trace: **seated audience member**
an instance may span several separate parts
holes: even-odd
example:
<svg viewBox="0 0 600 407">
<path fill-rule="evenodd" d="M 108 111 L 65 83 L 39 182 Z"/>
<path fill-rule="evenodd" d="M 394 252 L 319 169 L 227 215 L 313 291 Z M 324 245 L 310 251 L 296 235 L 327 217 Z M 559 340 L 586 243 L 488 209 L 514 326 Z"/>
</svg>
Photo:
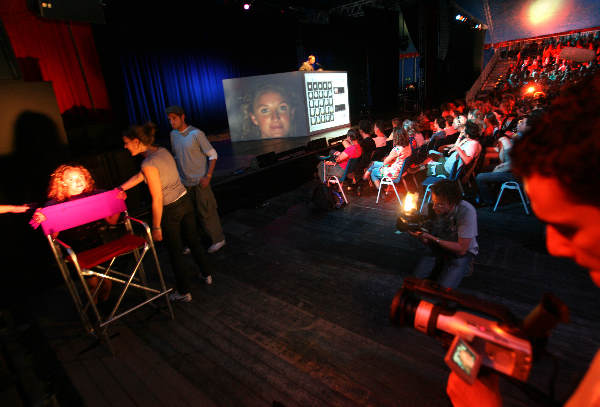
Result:
<svg viewBox="0 0 600 407">
<path fill-rule="evenodd" d="M 370 120 L 363 119 L 359 122 L 358 131 L 360 138 L 359 144 L 362 152 L 356 168 L 356 174 L 362 174 L 369 165 L 371 161 L 371 158 L 376 147 L 375 141 L 371 134 L 374 126 Z M 351 145 L 347 137 L 343 142 L 344 147 L 348 147 Z"/>
<path fill-rule="evenodd" d="M 85 197 L 101 191 L 96 190 L 94 179 L 85 167 L 77 165 L 61 165 L 51 174 L 48 190 L 49 201 L 44 206 L 53 205 Z M 60 237 L 77 252 L 83 251 L 97 247 L 109 240 L 108 224 L 115 225 L 118 220 L 118 215 L 60 232 Z M 111 280 L 105 279 L 100 288 L 97 299 L 101 302 L 106 301 L 109 297 L 112 285 Z M 92 294 L 99 283 L 98 277 L 92 276 L 86 278 L 86 282 Z M 33 216 L 33 224 L 39 224 L 46 221 L 46 216 L 40 211 L 36 211 Z M 123 191 L 119 196 L 124 200 L 126 196 Z M 52 236 L 58 238 L 58 232 Z"/>
<path fill-rule="evenodd" d="M 512 113 L 507 115 L 506 115 L 500 126 L 500 131 L 501 135 L 507 134 L 505 133 L 507 132 L 514 132 L 516 129 L 516 125 L 518 121 L 518 117 L 516 114 Z"/>
<path fill-rule="evenodd" d="M 373 128 L 374 126 L 372 121 L 367 119 L 363 119 L 359 121 L 358 127 L 358 131 L 363 140 L 366 139 L 370 139 L 373 141 L 372 146 L 373 150 L 375 148 L 375 144 L 373 138 Z M 345 148 L 351 145 L 347 138 L 342 141 Z M 368 155 L 370 156 L 370 151 L 367 151 Z"/>
<path fill-rule="evenodd" d="M 446 136 L 446 144 L 454 144 L 459 134 L 459 131 L 453 125 L 454 120 L 455 120 L 453 116 L 449 116 L 445 118 L 446 122 L 444 129 L 443 129 Z"/>
<path fill-rule="evenodd" d="M 387 141 L 392 141 L 394 136 L 394 130 L 401 127 L 402 126 L 402 122 L 400 118 L 396 117 L 395 116 L 392 120 L 392 131 L 389 136 L 388 135 Z"/>
<path fill-rule="evenodd" d="M 464 136 L 465 138 L 465 130 L 467 121 L 468 121 L 466 117 L 462 115 L 460 115 L 455 117 L 453 121 L 453 127 L 457 130 L 458 134 L 457 138 L 454 144 L 456 145 Z"/>
<path fill-rule="evenodd" d="M 394 138 L 393 147 L 389 155 L 385 158 L 383 162 L 379 161 L 374 161 L 364 174 L 363 179 L 366 180 L 370 177 L 376 188 L 379 188 L 379 183 L 383 177 L 387 177 L 394 179 L 399 175 L 405 159 L 410 156 L 412 152 L 406 132 L 400 129 L 396 129 L 394 132 Z"/>
<path fill-rule="evenodd" d="M 570 258 L 582 267 L 587 268 L 592 282 L 600 288 L 600 185 L 600 177 L 589 175 L 597 172 L 600 147 L 596 130 L 600 125 L 600 75 L 598 73 L 565 91 L 553 102 L 548 112 L 541 117 L 524 137 L 515 143 L 512 153 L 512 163 L 515 173 L 523 178 L 533 211 L 539 219 L 546 223 L 546 243 L 548 251 L 551 255 Z M 454 407 L 498 407 L 502 405 L 498 375 L 490 374 L 477 378 L 474 383 L 469 384 L 452 372 L 448 379 L 446 391 Z M 568 407 L 590 407 L 600 405 L 600 352 L 597 352 L 586 374 L 564 405 Z M 553 284 L 569 283 L 570 279 L 566 278 Z"/>
<path fill-rule="evenodd" d="M 339 178 L 344 174 L 349 159 L 361 157 L 362 150 L 359 141 L 361 137 L 356 130 L 350 129 L 347 133 L 347 137 L 343 144 L 348 146 L 341 152 L 337 151 L 332 151 L 331 154 L 333 159 L 328 161 L 323 161 L 319 163 L 318 168 L 319 179 L 322 180 L 330 176 L 335 176 Z"/>
<path fill-rule="evenodd" d="M 515 181 L 516 179 L 511 171 L 510 154 L 513 143 L 512 137 L 508 136 L 503 136 L 498 140 L 497 144 L 499 164 L 495 166 L 491 172 L 482 172 L 476 175 L 476 182 L 479 193 L 479 204 L 483 205 L 493 205 L 496 196 L 493 193 L 493 187 L 508 181 Z"/>
<path fill-rule="evenodd" d="M 375 122 L 373 129 L 375 136 L 373 139 L 375 143 L 376 148 L 384 147 L 386 146 L 387 138 L 384 133 L 385 128 L 384 123 L 383 121 L 379 120 Z"/>
<path fill-rule="evenodd" d="M 481 152 L 481 146 L 478 140 L 480 136 L 479 128 L 474 122 L 466 122 L 464 136 L 458 140 L 448 151 L 449 156 L 447 157 L 440 155 L 437 163 L 431 162 L 427 164 L 433 168 L 429 171 L 431 175 L 443 175 L 449 177 L 451 173 L 456 161 L 460 159 L 457 169 L 461 168 L 463 166 L 469 166 L 472 162 L 472 160 L 477 158 Z"/>
<path fill-rule="evenodd" d="M 492 146 L 495 142 L 497 138 L 497 134 L 499 130 L 499 124 L 495 114 L 490 112 L 491 113 L 486 114 L 484 120 L 484 126 L 485 130 L 483 131 L 482 138 L 482 147 L 486 148 Z"/>
<path fill-rule="evenodd" d="M 429 149 L 436 149 L 435 145 L 440 145 L 445 142 L 446 134 L 445 128 L 446 124 L 446 120 L 440 116 L 435 119 L 433 123 L 433 127 L 434 131 L 430 140 L 429 145 Z"/>
<path fill-rule="evenodd" d="M 424 143 L 424 138 L 422 134 L 415 129 L 415 124 L 412 120 L 406 119 L 403 123 L 403 130 L 407 133 L 411 147 L 413 148 L 413 150 L 420 148 Z"/>
<path fill-rule="evenodd" d="M 432 255 L 421 259 L 415 270 L 415 277 L 420 278 L 427 278 L 435 281 L 444 287 L 456 289 L 465 275 L 471 271 L 474 257 L 478 254 L 477 233 L 477 217 L 475 208 L 469 203 L 463 200 L 457 183 L 449 180 L 442 180 L 432 186 L 432 201 L 430 218 L 426 223 L 426 227 L 430 232 L 408 232 L 418 238 L 431 249 Z"/>
<path fill-rule="evenodd" d="M 422 112 L 417 118 L 416 122 L 414 123 L 414 127 L 415 131 L 421 134 L 424 140 L 428 140 L 432 134 L 432 123 L 429 118 L 425 112 Z"/>
<path fill-rule="evenodd" d="M 454 110 L 456 110 L 456 106 L 452 103 L 448 103 L 441 106 L 442 113 L 440 114 L 445 118 L 450 117 L 454 118 Z"/>
<path fill-rule="evenodd" d="M 472 121 L 477 124 L 480 128 L 480 131 L 483 132 L 485 127 L 484 120 L 484 116 L 482 112 L 478 109 L 470 110 L 467 116 L 467 120 Z"/>
</svg>

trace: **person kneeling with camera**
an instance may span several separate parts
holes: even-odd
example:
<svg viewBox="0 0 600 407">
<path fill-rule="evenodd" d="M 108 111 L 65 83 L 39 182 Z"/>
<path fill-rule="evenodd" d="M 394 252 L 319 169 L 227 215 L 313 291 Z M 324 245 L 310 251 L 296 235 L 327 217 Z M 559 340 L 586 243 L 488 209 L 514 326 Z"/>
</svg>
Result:
<svg viewBox="0 0 600 407">
<path fill-rule="evenodd" d="M 471 272 L 474 257 L 478 254 L 477 233 L 477 218 L 475 208 L 469 203 L 463 200 L 458 186 L 455 181 L 441 180 L 432 187 L 432 204 L 429 209 L 429 219 L 425 223 L 426 231 L 408 232 L 419 239 L 431 249 L 433 256 L 427 256 L 421 259 L 415 270 L 416 278 L 436 280 L 441 286 L 456 289 L 465 275 Z"/>
<path fill-rule="evenodd" d="M 548 251 L 553 256 L 570 258 L 588 270 L 591 282 L 600 288 L 600 192 L 600 177 L 589 175 L 597 173 L 600 154 L 600 144 L 596 130 L 600 124 L 600 71 L 593 76 L 584 79 L 567 90 L 561 90 L 560 96 L 554 100 L 548 111 L 532 125 L 522 139 L 515 143 L 512 152 L 512 166 L 516 173 L 523 178 L 532 208 L 537 217 L 546 224 L 546 243 Z M 448 379 L 446 391 L 454 407 L 497 407 L 502 405 L 497 374 L 491 374 L 478 379 L 471 385 L 452 372 Z M 600 349 L 591 361 L 590 367 L 574 392 L 565 403 L 564 407 L 596 407 L 600 405 Z"/>
</svg>

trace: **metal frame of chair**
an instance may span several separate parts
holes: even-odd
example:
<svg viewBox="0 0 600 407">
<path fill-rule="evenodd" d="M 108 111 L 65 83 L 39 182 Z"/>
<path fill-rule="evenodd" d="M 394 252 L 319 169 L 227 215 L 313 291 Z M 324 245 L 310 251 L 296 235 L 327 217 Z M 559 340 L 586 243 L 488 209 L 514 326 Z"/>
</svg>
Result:
<svg viewBox="0 0 600 407">
<path fill-rule="evenodd" d="M 383 177 L 380 182 L 377 195 L 376 204 L 378 204 L 381 191 L 382 185 L 387 185 L 392 187 L 400 205 L 402 205 L 402 201 L 400 198 L 396 188 L 395 189 L 395 184 L 399 183 L 402 180 L 404 187 L 408 192 L 408 187 L 404 178 L 405 175 L 409 174 L 408 169 L 409 166 L 412 165 L 415 156 L 411 155 L 405 159 L 400 170 L 399 174 L 396 178 L 392 179 L 389 177 Z"/>
<path fill-rule="evenodd" d="M 360 159 L 360 157 L 356 158 L 349 158 L 345 169 L 343 175 L 339 178 L 336 176 L 328 176 L 326 181 L 330 184 L 336 184 L 343 198 L 345 203 L 348 204 L 348 201 L 345 194 L 343 190 L 343 183 L 346 179 L 349 174 L 353 172 Z M 326 169 L 324 169 L 324 177 L 326 172 Z"/>
<path fill-rule="evenodd" d="M 173 290 L 166 287 L 155 247 L 152 238 L 150 227 L 144 222 L 129 216 L 124 200 L 117 196 L 119 192 L 117 189 L 50 206 L 40 209 L 47 219 L 41 224 L 69 292 L 73 300 L 85 330 L 106 343 L 110 351 L 114 353 L 108 335 L 108 325 L 144 305 L 164 297 L 170 318 L 174 319 L 173 310 L 167 294 Z M 102 219 L 118 213 L 124 213 L 124 222 L 127 234 L 116 240 L 91 249 L 77 253 L 66 243 L 54 236 L 59 232 Z M 121 284 L 123 288 L 113 308 L 107 316 L 102 316 L 96 304 L 96 298 L 101 286 L 105 279 Z M 152 252 L 159 280 L 158 287 L 149 286 L 142 263 L 143 258 L 148 251 Z M 145 295 L 146 299 L 124 310 L 120 310 L 124 298 L 129 288 L 140 289 Z M 129 273 L 113 269 L 114 262 L 118 257 L 132 253 L 136 264 Z M 101 280 L 92 293 L 85 280 L 86 276 L 95 276 Z M 132 221 L 143 228 L 143 236 L 133 234 Z M 80 294 L 70 268 L 76 272 L 85 299 Z M 93 322 L 88 315 L 88 308 L 92 311 Z"/>
<path fill-rule="evenodd" d="M 528 205 L 529 201 L 526 194 L 525 195 L 518 181 L 505 181 L 501 186 L 499 194 L 492 212 L 495 212 L 499 204 L 504 191 L 508 189 L 509 190 L 517 190 L 518 192 L 526 214 L 529 215 Z"/>
</svg>

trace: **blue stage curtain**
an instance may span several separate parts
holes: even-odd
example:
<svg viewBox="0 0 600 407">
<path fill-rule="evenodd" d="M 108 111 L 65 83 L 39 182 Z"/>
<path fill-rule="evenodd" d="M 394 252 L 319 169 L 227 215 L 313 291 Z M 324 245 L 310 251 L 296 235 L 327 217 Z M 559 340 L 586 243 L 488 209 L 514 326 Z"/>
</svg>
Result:
<svg viewBox="0 0 600 407">
<path fill-rule="evenodd" d="M 227 115 L 222 80 L 228 78 L 239 77 L 239 70 L 232 64 L 217 56 L 161 53 L 162 54 L 131 54 L 120 57 L 124 82 L 124 90 L 130 124 L 138 124 L 150 121 L 156 122 L 162 131 L 170 128 L 165 112 L 166 106 L 179 105 L 186 111 L 186 122 L 201 126 L 205 123 L 227 125 Z"/>
</svg>

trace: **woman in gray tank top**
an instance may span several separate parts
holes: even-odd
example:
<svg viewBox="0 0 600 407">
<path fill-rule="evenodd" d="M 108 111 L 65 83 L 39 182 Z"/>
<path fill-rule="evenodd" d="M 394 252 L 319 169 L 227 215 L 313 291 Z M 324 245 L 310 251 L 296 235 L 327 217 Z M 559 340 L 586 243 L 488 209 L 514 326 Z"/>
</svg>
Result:
<svg viewBox="0 0 600 407">
<path fill-rule="evenodd" d="M 121 185 L 122 190 L 127 190 L 143 182 L 147 183 L 152 199 L 152 236 L 155 241 L 162 241 L 164 236 L 175 276 L 177 291 L 170 295 L 170 300 L 189 302 L 192 298 L 190 290 L 190 277 L 184 261 L 182 235 L 201 271 L 203 277 L 207 284 L 212 284 L 211 271 L 206 261 L 204 252 L 196 226 L 196 221 L 192 202 L 180 180 L 176 164 L 173 157 L 166 149 L 153 145 L 156 126 L 150 122 L 142 126 L 135 125 L 123 134 L 124 147 L 128 150 L 132 156 L 141 155 L 145 158 L 141 165 L 141 171 Z"/>
</svg>

